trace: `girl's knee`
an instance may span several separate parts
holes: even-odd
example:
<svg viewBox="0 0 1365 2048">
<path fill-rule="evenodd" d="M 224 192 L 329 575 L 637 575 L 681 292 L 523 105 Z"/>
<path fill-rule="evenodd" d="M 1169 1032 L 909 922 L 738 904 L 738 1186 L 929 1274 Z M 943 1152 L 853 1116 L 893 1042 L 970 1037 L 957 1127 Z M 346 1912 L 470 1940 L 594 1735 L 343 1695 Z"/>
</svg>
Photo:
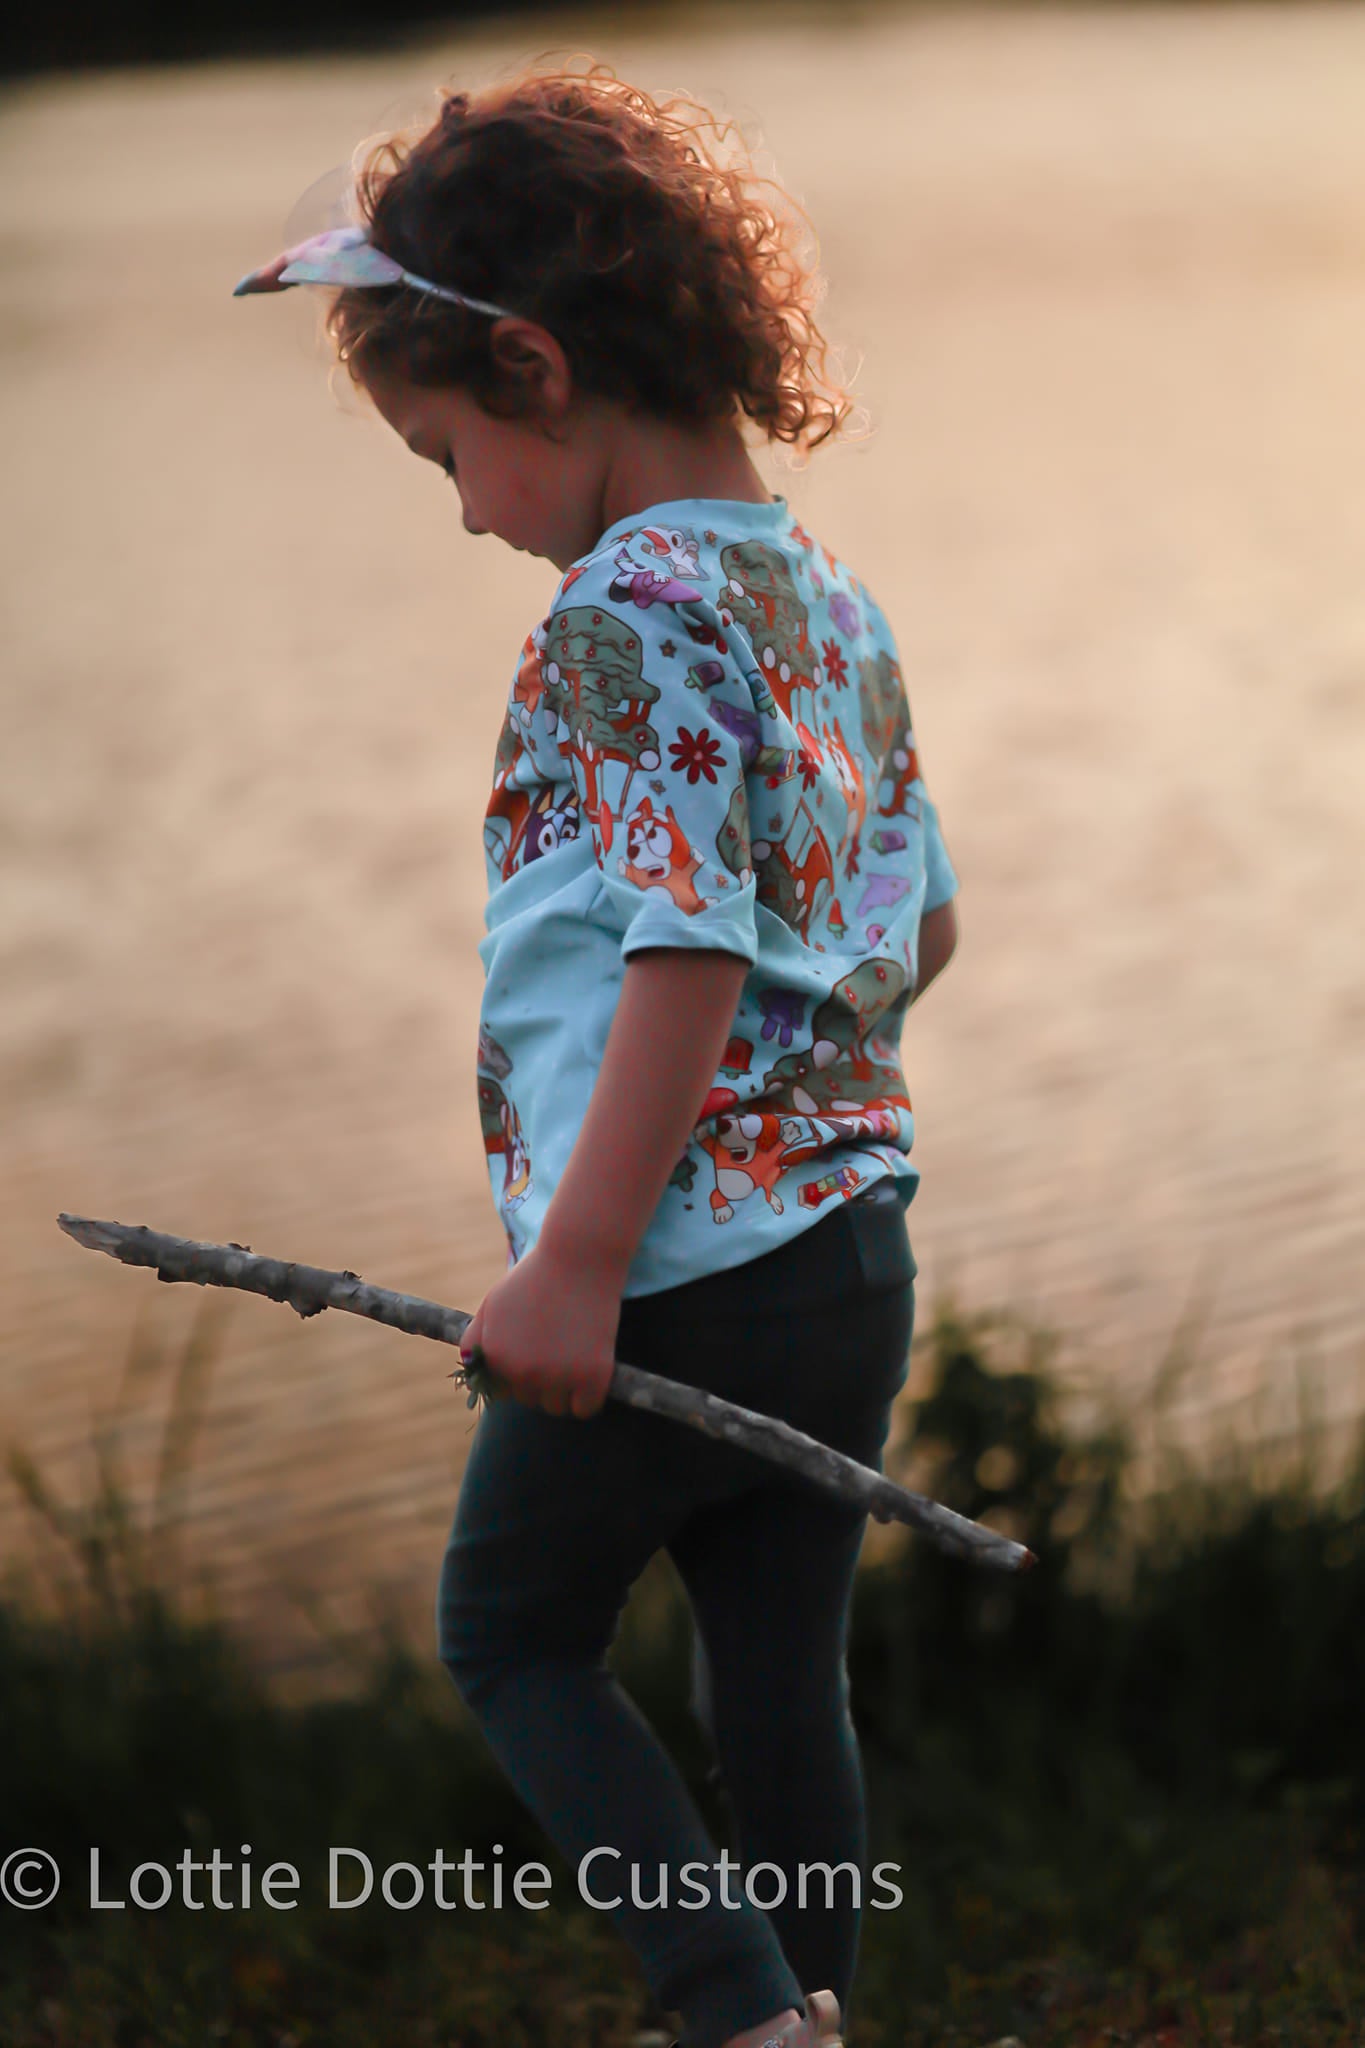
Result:
<svg viewBox="0 0 1365 2048">
<path fill-rule="evenodd" d="M 443 1601 L 437 1611 L 437 1646 L 438 1658 L 466 1705 L 477 1714 L 486 1703 L 499 1680 L 516 1660 L 514 1652 L 510 1658 L 506 1647 L 495 1649 L 480 1611 L 451 1606 Z"/>
<path fill-rule="evenodd" d="M 497 1604 L 490 1596 L 489 1588 L 464 1570 L 461 1549 L 453 1540 L 447 1549 L 442 1569 L 436 1611 L 437 1656 L 466 1703 L 474 1709 L 491 1686 L 496 1670 L 506 1662 L 506 1646 L 497 1645 Z"/>
<path fill-rule="evenodd" d="M 548 1609 L 536 1601 L 498 1601 L 487 1589 L 446 1574 L 443 1579 L 437 1610 L 437 1649 L 439 1658 L 465 1702 L 478 1713 L 503 1681 L 543 1664 L 591 1666 L 601 1662 L 613 1629 L 596 1618 L 563 1608 Z"/>
<path fill-rule="evenodd" d="M 738 1678 L 714 1684 L 711 1701 L 711 1727 L 714 1742 L 732 1757 L 741 1756 L 750 1761 L 745 1766 L 764 1769 L 780 1778 L 803 1757 L 840 1749 L 854 1739 L 847 1669 L 841 1664 L 822 1672 L 792 1669 L 774 1684 L 755 1685 Z"/>
</svg>

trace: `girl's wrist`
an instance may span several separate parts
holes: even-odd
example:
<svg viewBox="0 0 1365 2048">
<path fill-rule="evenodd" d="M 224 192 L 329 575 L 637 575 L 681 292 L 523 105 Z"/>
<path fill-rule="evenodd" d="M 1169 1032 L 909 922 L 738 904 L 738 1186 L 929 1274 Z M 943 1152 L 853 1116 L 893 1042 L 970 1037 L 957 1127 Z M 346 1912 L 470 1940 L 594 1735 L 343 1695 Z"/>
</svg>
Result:
<svg viewBox="0 0 1365 2048">
<path fill-rule="evenodd" d="M 537 1239 L 537 1247 L 542 1253 L 545 1261 L 579 1281 L 587 1276 L 618 1289 L 623 1284 L 635 1254 L 636 1245 L 615 1241 L 604 1235 L 596 1218 L 585 1216 L 556 1215 L 556 1204 L 551 1202 Z"/>
</svg>

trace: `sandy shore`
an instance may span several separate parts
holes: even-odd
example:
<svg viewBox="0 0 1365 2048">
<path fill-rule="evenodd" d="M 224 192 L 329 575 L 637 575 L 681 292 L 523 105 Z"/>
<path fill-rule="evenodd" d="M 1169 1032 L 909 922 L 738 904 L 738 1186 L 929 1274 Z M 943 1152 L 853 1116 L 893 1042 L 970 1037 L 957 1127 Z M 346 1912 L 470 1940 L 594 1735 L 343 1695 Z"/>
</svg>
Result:
<svg viewBox="0 0 1365 2048">
<path fill-rule="evenodd" d="M 911 17 L 880 9 L 790 33 L 731 22 L 592 45 L 649 85 L 685 84 L 755 126 L 815 219 L 831 281 L 826 324 L 857 355 L 875 437 L 775 479 L 812 530 L 855 565 L 897 622 L 925 768 L 962 881 L 963 949 L 905 1035 L 924 1186 L 910 1215 L 925 1317 L 942 1292 L 1039 1316 L 1064 1335 L 1063 1362 L 1139 1391 L 1188 1312 L 1203 1318 L 1188 1411 L 1204 1431 L 1281 1427 L 1305 1362 L 1336 1427 L 1365 1408 L 1365 398 L 1365 14 L 1345 6 Z M 473 1078 L 483 883 L 479 825 L 511 660 L 553 585 L 553 570 L 461 533 L 447 486 L 329 392 L 306 297 L 233 304 L 232 280 L 273 251 L 296 194 L 441 77 L 478 78 L 538 42 L 531 34 L 387 57 L 47 81 L 9 94 L 0 139 L 12 218 L 3 249 L 5 740 L 0 752 L 0 1438 L 22 1437 L 68 1491 L 82 1484 L 91 1416 L 112 1399 L 139 1313 L 164 1356 L 130 1411 L 128 1461 L 142 1484 L 155 1454 L 167 1362 L 203 1304 L 74 1248 L 52 1222 L 61 1208 L 231 1239 L 474 1307 L 503 1264 L 480 1151 Z M 189 1505 L 192 1552 L 280 1647 L 308 1640 L 295 1593 L 319 1589 L 342 1618 L 389 1593 L 424 1627 L 470 1427 L 437 1351 L 375 1328 L 217 1297 L 227 1319 Z M 0 1540 L 20 1528 L 3 1494 Z"/>
</svg>

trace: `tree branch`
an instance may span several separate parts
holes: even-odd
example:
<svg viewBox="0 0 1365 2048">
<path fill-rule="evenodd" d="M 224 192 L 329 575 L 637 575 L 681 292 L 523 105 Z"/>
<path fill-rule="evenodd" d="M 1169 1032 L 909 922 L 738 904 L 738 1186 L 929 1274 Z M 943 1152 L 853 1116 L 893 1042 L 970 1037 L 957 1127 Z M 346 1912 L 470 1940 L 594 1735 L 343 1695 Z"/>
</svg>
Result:
<svg viewBox="0 0 1365 2048">
<path fill-rule="evenodd" d="M 917 1530 L 942 1550 L 979 1563 L 1017 1572 L 1037 1563 L 1029 1548 L 903 1487 L 777 1419 L 742 1408 L 709 1393 L 617 1361 L 608 1396 L 629 1406 L 688 1424 L 713 1437 L 765 1457 L 883 1522 L 899 1521 Z M 443 1344 L 458 1345 L 472 1317 L 460 1310 L 365 1283 L 356 1272 L 330 1270 L 255 1255 L 247 1245 L 202 1243 L 115 1222 L 61 1214 L 57 1220 L 63 1231 L 85 1247 L 104 1252 L 126 1264 L 153 1268 L 161 1281 L 218 1285 L 250 1291 L 290 1306 L 303 1318 L 334 1307 Z M 488 1370 L 460 1365 L 450 1376 L 473 1389 L 470 1399 L 497 1395 L 496 1383 Z"/>
</svg>

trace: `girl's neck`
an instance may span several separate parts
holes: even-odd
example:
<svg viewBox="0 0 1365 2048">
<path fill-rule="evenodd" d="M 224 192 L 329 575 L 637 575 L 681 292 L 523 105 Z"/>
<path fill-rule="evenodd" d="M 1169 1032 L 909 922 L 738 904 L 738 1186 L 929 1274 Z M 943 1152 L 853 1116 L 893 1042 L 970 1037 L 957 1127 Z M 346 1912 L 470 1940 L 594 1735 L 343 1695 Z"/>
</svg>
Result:
<svg viewBox="0 0 1365 2048">
<path fill-rule="evenodd" d="M 772 496 L 749 455 L 738 426 L 727 420 L 702 428 L 679 426 L 669 422 L 635 418 L 627 432 L 614 438 L 603 477 L 601 501 L 601 532 L 651 505 L 682 499 L 699 498 L 771 504 Z"/>
</svg>

